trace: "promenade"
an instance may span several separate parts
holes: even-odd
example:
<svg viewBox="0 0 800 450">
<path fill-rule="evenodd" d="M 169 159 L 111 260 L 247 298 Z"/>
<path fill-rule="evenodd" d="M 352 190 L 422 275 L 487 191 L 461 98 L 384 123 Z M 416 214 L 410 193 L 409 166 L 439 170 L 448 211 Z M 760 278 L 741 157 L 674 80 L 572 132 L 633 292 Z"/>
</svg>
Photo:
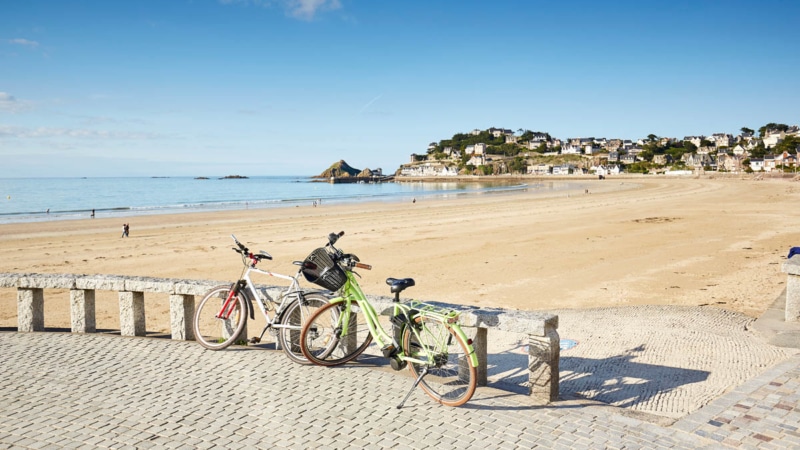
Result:
<svg viewBox="0 0 800 450">
<path fill-rule="evenodd" d="M 688 368 L 696 358 L 725 358 L 735 352 L 745 363 L 772 348 L 774 357 L 755 369 L 755 374 L 720 393 L 711 388 L 691 389 L 693 385 L 717 386 L 713 373 L 731 371 L 723 368 L 704 371 L 682 368 L 680 359 L 666 359 L 663 365 L 643 364 L 628 366 L 630 383 L 613 374 L 614 367 L 636 359 L 635 355 L 597 359 L 574 356 L 590 343 L 584 335 L 573 349 L 562 351 L 562 392 L 569 398 L 546 405 L 533 404 L 528 397 L 504 388 L 497 375 L 462 408 L 437 406 L 418 388 L 401 411 L 395 408 L 413 382 L 406 374 L 367 362 L 335 368 L 296 365 L 279 351 L 238 347 L 219 352 L 205 350 L 195 343 L 150 337 L 122 337 L 109 333 L 83 335 L 57 332 L 18 333 L 7 330 L 0 334 L 0 448 L 487 448 L 800 448 L 800 355 L 796 350 L 758 342 L 752 346 L 736 344 L 739 339 L 759 340 L 754 334 L 725 336 L 715 355 L 691 348 L 670 352 L 663 349 L 684 345 L 663 331 L 675 327 L 674 318 L 689 313 L 701 318 L 693 330 L 708 329 L 716 319 L 703 321 L 703 310 L 712 318 L 728 317 L 723 310 L 696 308 L 692 311 L 661 309 L 634 309 L 627 319 L 646 318 L 652 326 L 644 330 L 634 324 L 626 344 L 636 344 L 636 335 L 648 335 L 651 343 L 659 336 L 666 345 L 655 350 L 668 358 L 683 356 Z M 562 314 L 562 338 L 578 336 L 591 311 L 572 316 L 565 310 Z M 625 389 L 605 389 L 595 395 L 576 381 L 587 377 L 602 380 L 601 384 L 625 383 Z M 676 377 L 689 374 L 686 381 L 658 384 L 640 380 Z M 613 309 L 593 312 L 624 321 L 626 316 Z M 587 324 L 596 342 L 600 336 L 616 334 Z M 590 360 L 600 361 L 582 376 L 579 368 Z M 676 392 L 689 401 L 658 401 Z M 640 355 L 646 355 L 648 344 L 637 345 Z M 626 401 L 633 394 L 643 401 Z M 685 411 L 670 405 L 682 404 Z"/>
</svg>

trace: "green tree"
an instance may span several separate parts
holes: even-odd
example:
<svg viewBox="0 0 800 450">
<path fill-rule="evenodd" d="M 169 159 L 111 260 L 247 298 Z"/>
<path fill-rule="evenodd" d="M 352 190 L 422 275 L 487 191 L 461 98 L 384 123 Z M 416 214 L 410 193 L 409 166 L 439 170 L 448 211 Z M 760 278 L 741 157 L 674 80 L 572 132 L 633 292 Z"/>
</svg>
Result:
<svg viewBox="0 0 800 450">
<path fill-rule="evenodd" d="M 771 123 L 766 124 L 766 125 L 759 128 L 759 136 L 763 138 L 766 136 L 767 131 L 787 131 L 789 127 L 785 124 Z"/>
<path fill-rule="evenodd" d="M 692 153 L 696 153 L 697 149 L 696 145 L 689 141 L 684 141 L 683 143 L 683 147 L 685 148 L 687 152 Z"/>
<path fill-rule="evenodd" d="M 800 146 L 800 137 L 789 135 L 791 136 L 786 136 L 784 140 L 777 144 L 774 148 L 776 153 L 781 153 L 785 151 L 794 154 L 797 152 L 798 146 Z"/>
<path fill-rule="evenodd" d="M 755 131 L 752 129 L 746 127 L 742 127 L 741 130 L 742 133 L 745 134 L 754 134 Z"/>
<path fill-rule="evenodd" d="M 526 173 L 527 169 L 527 165 L 525 161 L 522 157 L 517 156 L 510 162 L 508 166 L 510 172 L 515 173 Z"/>
<path fill-rule="evenodd" d="M 657 140 L 658 138 L 658 136 L 654 134 L 649 134 L 647 137 L 650 142 L 653 142 Z"/>
</svg>

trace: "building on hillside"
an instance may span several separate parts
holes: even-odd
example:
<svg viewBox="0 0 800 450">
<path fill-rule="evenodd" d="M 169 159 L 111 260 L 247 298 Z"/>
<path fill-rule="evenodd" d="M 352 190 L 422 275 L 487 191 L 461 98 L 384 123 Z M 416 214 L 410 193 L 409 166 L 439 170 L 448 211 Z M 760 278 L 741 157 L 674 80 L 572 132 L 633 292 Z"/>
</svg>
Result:
<svg viewBox="0 0 800 450">
<path fill-rule="evenodd" d="M 580 144 L 573 141 L 570 141 L 569 143 L 564 146 L 562 146 L 561 153 L 562 154 L 581 154 L 582 152 L 582 148 Z"/>
<path fill-rule="evenodd" d="M 532 164 L 527 166 L 527 174 L 541 176 L 546 175 L 550 175 L 552 172 L 552 165 L 546 164 Z"/>
<path fill-rule="evenodd" d="M 761 158 L 751 158 L 750 161 L 750 168 L 755 172 L 759 172 L 764 171 L 764 160 Z"/>
<path fill-rule="evenodd" d="M 673 159 L 672 155 L 668 154 L 658 154 L 653 156 L 653 161 L 655 164 L 662 165 L 666 165 L 671 164 L 673 163 Z"/>
<path fill-rule="evenodd" d="M 421 177 L 445 177 L 458 175 L 458 169 L 454 166 L 449 166 L 439 163 L 427 163 L 407 166 L 403 166 L 401 169 L 400 175 L 404 176 Z"/>
<path fill-rule="evenodd" d="M 743 158 L 734 155 L 730 155 L 724 153 L 717 155 L 717 170 L 721 171 L 734 172 L 738 172 L 742 171 L 742 162 Z"/>
<path fill-rule="evenodd" d="M 683 138 L 683 142 L 687 142 L 686 141 L 690 142 L 699 148 L 701 146 L 702 142 L 705 138 L 705 136 L 700 135 L 702 136 L 686 136 Z"/>
<path fill-rule="evenodd" d="M 512 130 L 492 127 L 488 129 L 488 132 L 494 136 L 496 138 L 498 138 L 502 136 L 507 136 L 512 135 L 514 134 Z"/>
<path fill-rule="evenodd" d="M 576 166 L 571 164 L 562 164 L 560 165 L 554 165 L 552 168 L 552 173 L 554 176 L 557 175 L 563 176 L 572 174 L 576 170 Z"/>
<path fill-rule="evenodd" d="M 710 141 L 718 148 L 723 147 L 730 147 L 733 142 L 733 136 L 729 134 L 723 133 L 714 133 L 707 139 Z"/>
<path fill-rule="evenodd" d="M 786 133 L 782 131 L 767 131 L 766 136 L 762 140 L 764 144 L 765 148 L 769 149 L 774 147 L 785 139 Z"/>
<path fill-rule="evenodd" d="M 622 147 L 622 140 L 618 139 L 609 139 L 605 145 L 605 149 L 610 152 L 614 152 L 618 150 L 618 149 Z"/>
</svg>

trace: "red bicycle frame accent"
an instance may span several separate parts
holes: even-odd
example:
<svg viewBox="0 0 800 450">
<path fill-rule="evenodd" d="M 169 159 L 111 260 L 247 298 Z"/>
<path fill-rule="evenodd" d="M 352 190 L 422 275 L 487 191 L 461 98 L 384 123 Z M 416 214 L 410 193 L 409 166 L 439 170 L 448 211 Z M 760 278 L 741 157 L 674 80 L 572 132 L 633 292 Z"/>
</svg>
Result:
<svg viewBox="0 0 800 450">
<path fill-rule="evenodd" d="M 216 318 L 221 319 L 228 320 L 233 312 L 236 302 L 231 301 L 237 294 L 237 289 L 233 288 L 230 292 L 228 297 L 224 303 L 220 311 L 216 316 Z"/>
</svg>

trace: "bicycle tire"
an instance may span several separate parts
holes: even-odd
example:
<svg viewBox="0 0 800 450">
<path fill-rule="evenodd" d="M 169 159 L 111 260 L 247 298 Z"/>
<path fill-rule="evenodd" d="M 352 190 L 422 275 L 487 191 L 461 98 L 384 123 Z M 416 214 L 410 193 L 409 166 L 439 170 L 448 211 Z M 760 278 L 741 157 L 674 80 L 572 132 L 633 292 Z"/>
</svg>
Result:
<svg viewBox="0 0 800 450">
<path fill-rule="evenodd" d="M 282 313 L 278 337 L 279 344 L 286 355 L 289 359 L 297 363 L 304 364 L 310 363 L 303 354 L 300 345 L 300 337 L 302 326 L 309 317 L 320 308 L 328 304 L 328 297 L 319 293 L 311 293 L 302 295 L 303 300 L 297 299 L 287 306 L 286 310 Z M 286 329 L 284 326 L 292 327 Z"/>
<path fill-rule="evenodd" d="M 236 296 L 234 308 L 229 319 L 220 319 L 216 317 L 231 292 L 231 285 L 221 285 L 213 288 L 206 293 L 196 308 L 192 323 L 195 340 L 202 346 L 211 350 L 221 350 L 236 342 L 245 327 L 247 316 L 247 309 L 244 297 L 238 292 Z"/>
<path fill-rule="evenodd" d="M 477 385 L 477 370 L 469 364 L 468 345 L 447 324 L 429 317 L 421 316 L 415 318 L 413 325 L 408 326 L 404 329 L 402 341 L 404 354 L 409 357 L 421 359 L 427 359 L 431 352 L 433 357 L 433 364 L 420 364 L 409 361 L 408 367 L 415 378 L 419 375 L 426 365 L 429 371 L 422 379 L 419 384 L 428 395 L 439 403 L 448 406 L 460 406 L 470 400 L 474 393 Z M 411 326 L 416 327 L 417 335 L 412 331 Z"/>
<path fill-rule="evenodd" d="M 341 335 L 341 329 L 337 329 L 337 325 L 340 315 L 345 314 L 344 308 L 348 307 L 342 302 L 337 303 L 330 303 L 316 311 L 303 326 L 300 337 L 301 350 L 306 359 L 315 364 L 323 366 L 337 366 L 353 360 L 363 353 L 372 341 L 372 337 L 367 324 L 366 314 L 362 313 L 356 303 L 350 303 L 350 322 L 347 335 Z"/>
</svg>

